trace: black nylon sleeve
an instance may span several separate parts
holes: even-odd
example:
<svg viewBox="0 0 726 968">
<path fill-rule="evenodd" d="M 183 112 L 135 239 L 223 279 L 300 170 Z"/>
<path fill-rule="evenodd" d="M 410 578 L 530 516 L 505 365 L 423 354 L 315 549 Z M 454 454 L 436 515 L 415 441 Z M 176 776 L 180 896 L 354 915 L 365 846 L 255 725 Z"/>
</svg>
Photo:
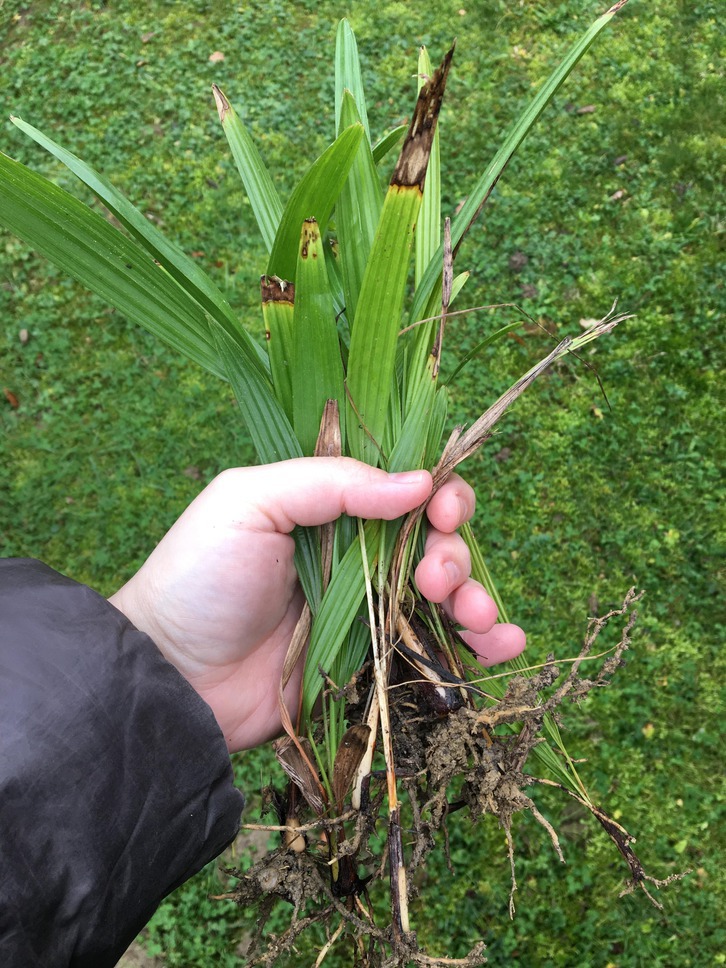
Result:
<svg viewBox="0 0 726 968">
<path fill-rule="evenodd" d="M 165 896 L 221 852 L 237 831 L 244 797 L 233 787 L 231 766 L 224 739 L 210 709 L 149 639 L 99 594 L 30 559 L 0 559 L 0 966 L 8 968 L 111 968 Z"/>
</svg>

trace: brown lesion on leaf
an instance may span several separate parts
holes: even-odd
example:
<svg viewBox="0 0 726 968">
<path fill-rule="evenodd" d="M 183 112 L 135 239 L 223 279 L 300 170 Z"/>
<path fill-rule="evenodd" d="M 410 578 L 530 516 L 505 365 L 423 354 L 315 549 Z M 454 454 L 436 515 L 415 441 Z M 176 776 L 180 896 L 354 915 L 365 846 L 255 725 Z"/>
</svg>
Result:
<svg viewBox="0 0 726 968">
<path fill-rule="evenodd" d="M 391 180 L 391 185 L 401 187 L 416 187 L 423 192 L 427 168 L 437 121 L 443 98 L 447 78 L 454 52 L 453 44 L 441 65 L 421 89 L 405 141 Z"/>
<path fill-rule="evenodd" d="M 320 232 L 316 218 L 309 218 L 304 221 L 302 229 L 300 255 L 302 259 L 307 259 L 311 253 L 314 259 L 317 255 L 316 246 L 320 238 Z"/>
<path fill-rule="evenodd" d="M 286 281 L 277 276 L 271 276 L 263 275 L 260 280 L 261 294 L 261 300 L 263 305 L 273 302 L 286 303 L 290 305 L 294 304 L 295 287 L 292 282 Z"/>
</svg>

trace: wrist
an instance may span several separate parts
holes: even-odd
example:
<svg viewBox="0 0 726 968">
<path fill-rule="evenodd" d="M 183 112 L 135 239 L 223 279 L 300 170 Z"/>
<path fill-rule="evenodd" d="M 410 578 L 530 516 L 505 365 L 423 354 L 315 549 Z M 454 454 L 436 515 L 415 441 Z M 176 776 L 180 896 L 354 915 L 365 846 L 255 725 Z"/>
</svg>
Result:
<svg viewBox="0 0 726 968">
<path fill-rule="evenodd" d="M 133 626 L 147 636 L 166 661 L 178 671 L 211 710 L 231 752 L 230 731 L 216 699 L 216 689 L 208 684 L 203 685 L 194 677 L 181 659 L 179 652 L 156 619 L 153 610 L 146 605 L 133 578 L 120 589 L 108 598 L 109 603 L 122 613 Z"/>
</svg>

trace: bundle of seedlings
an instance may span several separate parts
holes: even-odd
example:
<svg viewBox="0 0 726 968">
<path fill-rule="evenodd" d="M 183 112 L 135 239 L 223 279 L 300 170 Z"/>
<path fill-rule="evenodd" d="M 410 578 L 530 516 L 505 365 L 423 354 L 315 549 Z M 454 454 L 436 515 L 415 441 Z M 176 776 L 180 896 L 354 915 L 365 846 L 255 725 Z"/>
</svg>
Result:
<svg viewBox="0 0 726 968">
<path fill-rule="evenodd" d="M 370 134 L 355 38 L 346 20 L 338 28 L 335 62 L 336 139 L 310 167 L 284 205 L 246 127 L 221 90 L 213 88 L 218 112 L 269 256 L 260 285 L 265 348 L 248 334 L 213 281 L 101 175 L 20 118 L 14 123 L 73 171 L 110 211 L 123 230 L 64 191 L 5 156 L 0 156 L 1 222 L 118 309 L 230 383 L 261 463 L 315 455 L 346 455 L 392 471 L 430 469 L 435 494 L 458 465 L 484 444 L 504 411 L 546 369 L 612 329 L 625 317 L 612 311 L 580 335 L 566 338 L 469 425 L 446 434 L 448 388 L 438 379 L 449 319 L 468 273 L 454 274 L 454 256 L 512 155 L 581 56 L 626 1 L 620 0 L 579 39 L 504 138 L 501 147 L 451 220 L 441 217 L 438 119 L 454 48 L 434 71 L 424 49 L 418 63 L 419 91 L 410 124 L 374 143 Z M 319 529 L 296 530 L 296 565 L 306 599 L 278 688 L 285 736 L 274 744 L 282 779 L 266 792 L 280 846 L 239 877 L 234 901 L 260 905 L 259 932 L 249 962 L 270 965 L 287 954 L 306 925 L 323 921 L 329 934 L 317 963 L 341 936 L 351 936 L 361 965 L 481 964 L 483 943 L 462 960 L 438 959 L 421 951 L 407 913 L 413 872 L 444 837 L 447 816 L 466 808 L 473 819 L 493 813 L 507 834 L 515 890 L 511 815 L 531 810 L 561 857 L 557 835 L 525 790 L 540 783 L 558 787 L 588 809 L 610 836 L 630 868 L 629 891 L 650 881 L 633 851 L 630 836 L 592 801 L 562 740 L 554 712 L 563 701 L 580 698 L 609 679 L 627 648 L 638 596 L 631 589 L 621 607 L 591 622 L 582 650 L 562 676 L 552 657 L 536 670 L 515 659 L 504 674 L 488 675 L 442 609 L 421 599 L 412 576 L 423 549 L 422 508 L 395 522 L 344 519 Z M 578 675 L 608 622 L 621 616 L 624 627 L 589 680 Z M 263 943 L 263 925 L 279 899 L 292 904 L 289 930 Z M 475 578 L 497 597 L 471 528 L 464 527 Z M 289 710 L 281 697 L 293 669 L 302 661 L 305 669 L 297 708 Z M 390 923 L 375 922 L 371 896 L 387 886 L 390 899 Z M 510 323 L 483 337 L 461 366 L 519 323 Z M 395 148 L 397 154 L 386 190 L 380 175 Z M 387 830 L 384 849 L 376 850 L 374 833 L 383 824 Z"/>
</svg>

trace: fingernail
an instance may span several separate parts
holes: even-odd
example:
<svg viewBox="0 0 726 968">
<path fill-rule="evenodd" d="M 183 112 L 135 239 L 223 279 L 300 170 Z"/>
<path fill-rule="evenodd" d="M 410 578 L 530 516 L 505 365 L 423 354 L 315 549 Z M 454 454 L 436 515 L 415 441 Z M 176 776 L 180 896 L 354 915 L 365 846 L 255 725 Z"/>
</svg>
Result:
<svg viewBox="0 0 726 968">
<path fill-rule="evenodd" d="M 397 472 L 389 474 L 389 482 L 397 484 L 409 485 L 415 485 L 419 486 L 425 481 L 428 476 L 427 472 L 422 470 L 417 471 Z"/>
</svg>

